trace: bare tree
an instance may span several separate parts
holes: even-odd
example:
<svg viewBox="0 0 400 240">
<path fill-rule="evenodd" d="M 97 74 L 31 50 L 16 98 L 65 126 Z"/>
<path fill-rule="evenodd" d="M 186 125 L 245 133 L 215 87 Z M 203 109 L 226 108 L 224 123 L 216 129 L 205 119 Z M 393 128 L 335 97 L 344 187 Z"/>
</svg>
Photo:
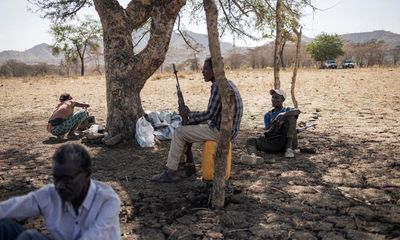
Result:
<svg viewBox="0 0 400 240">
<path fill-rule="evenodd" d="M 58 55 L 63 52 L 66 62 L 73 62 L 79 58 L 81 68 L 80 75 L 84 77 L 85 71 L 85 61 L 84 61 L 87 51 L 91 49 L 95 50 L 99 48 L 99 43 L 101 40 L 101 27 L 99 22 L 93 19 L 88 16 L 86 16 L 84 20 L 79 20 L 78 25 L 66 24 L 56 24 L 52 25 L 51 29 L 51 33 L 54 39 L 54 43 L 52 46 L 52 51 L 54 55 Z"/>
<path fill-rule="evenodd" d="M 293 27 L 293 32 L 295 32 L 297 38 L 296 43 L 296 48 L 295 61 L 292 78 L 291 85 L 291 93 L 292 101 L 294 105 L 295 108 L 298 108 L 298 104 L 297 100 L 295 96 L 295 87 L 296 83 L 297 73 L 299 67 L 300 61 L 300 52 L 301 44 L 302 30 L 301 26 L 299 31 L 295 28 L 297 27 Z"/>
<path fill-rule="evenodd" d="M 216 208 L 221 208 L 224 206 L 225 196 L 225 182 L 224 178 L 226 170 L 226 161 L 228 153 L 232 130 L 232 123 L 233 121 L 232 116 L 235 99 L 234 93 L 232 91 L 226 78 L 221 53 L 219 38 L 217 23 L 218 19 L 218 10 L 214 0 L 204 0 L 203 2 L 206 15 L 209 46 L 213 65 L 213 69 L 215 77 L 222 103 L 222 108 L 221 133 L 215 155 L 214 168 L 213 201 L 213 206 Z"/>
<path fill-rule="evenodd" d="M 280 70 L 280 61 L 279 50 L 281 45 L 282 35 L 283 22 L 282 19 L 282 0 L 277 0 L 276 7 L 276 12 L 275 16 L 276 22 L 276 33 L 275 37 L 274 58 L 274 88 L 276 89 L 280 89 L 280 80 L 279 76 Z"/>
<path fill-rule="evenodd" d="M 400 59 L 400 45 L 396 45 L 398 46 L 395 46 L 395 48 L 391 49 L 390 52 L 391 55 L 393 60 L 393 66 L 396 66 L 398 62 Z"/>
</svg>

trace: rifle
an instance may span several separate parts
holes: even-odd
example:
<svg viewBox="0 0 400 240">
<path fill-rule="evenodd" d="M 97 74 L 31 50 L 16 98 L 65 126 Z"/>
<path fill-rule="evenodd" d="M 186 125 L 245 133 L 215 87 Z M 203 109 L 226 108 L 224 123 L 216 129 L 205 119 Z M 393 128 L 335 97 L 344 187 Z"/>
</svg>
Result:
<svg viewBox="0 0 400 240">
<path fill-rule="evenodd" d="M 187 142 L 185 151 L 186 163 L 184 167 L 184 170 L 187 177 L 192 176 L 196 171 L 194 163 L 193 154 L 191 149 L 192 145 L 192 143 L 188 143 Z M 175 64 L 172 64 L 177 84 L 176 85 L 178 101 L 179 109 L 183 109 L 186 106 L 180 86 L 178 77 L 177 73 L 179 72 L 176 69 Z M 182 125 L 188 125 L 188 118 L 181 115 L 182 119 Z"/>
<path fill-rule="evenodd" d="M 312 124 L 308 125 L 303 126 L 305 127 L 298 128 L 296 129 L 297 133 L 300 133 L 308 129 L 309 128 L 313 128 L 314 130 L 317 124 L 315 123 Z"/>
<path fill-rule="evenodd" d="M 278 122 L 273 122 L 271 127 L 270 128 L 270 129 L 265 132 L 264 131 L 264 136 L 269 139 L 272 139 L 280 137 L 279 132 L 279 130 L 281 126 Z M 314 124 L 306 125 L 304 126 L 296 129 L 296 132 L 299 133 L 303 132 L 309 128 L 311 128 L 315 129 L 317 124 L 316 123 L 312 123 Z"/>
<path fill-rule="evenodd" d="M 181 90 L 179 81 L 177 73 L 179 72 L 176 69 L 175 64 L 172 64 L 177 84 L 176 85 L 177 92 L 178 102 L 179 109 L 184 108 L 186 106 L 185 103 L 182 92 Z M 188 121 L 187 117 L 183 117 L 182 115 L 182 121 L 183 125 L 187 125 Z"/>
</svg>

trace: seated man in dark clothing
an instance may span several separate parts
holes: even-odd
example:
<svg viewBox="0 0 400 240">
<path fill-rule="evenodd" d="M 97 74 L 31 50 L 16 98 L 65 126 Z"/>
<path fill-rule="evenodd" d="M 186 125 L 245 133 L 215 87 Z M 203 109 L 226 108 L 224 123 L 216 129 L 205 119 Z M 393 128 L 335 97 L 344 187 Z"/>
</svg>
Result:
<svg viewBox="0 0 400 240">
<path fill-rule="evenodd" d="M 247 149 L 250 154 L 254 153 L 258 150 L 268 153 L 272 153 L 285 152 L 285 157 L 290 158 L 294 158 L 294 152 L 293 150 L 297 148 L 297 137 L 296 126 L 297 118 L 301 111 L 295 108 L 283 107 L 283 103 L 287 97 L 285 91 L 277 89 L 273 89 L 269 91 L 272 96 L 272 103 L 273 109 L 264 115 L 264 122 L 266 131 L 262 137 L 254 138 L 249 138 L 246 145 Z"/>
</svg>

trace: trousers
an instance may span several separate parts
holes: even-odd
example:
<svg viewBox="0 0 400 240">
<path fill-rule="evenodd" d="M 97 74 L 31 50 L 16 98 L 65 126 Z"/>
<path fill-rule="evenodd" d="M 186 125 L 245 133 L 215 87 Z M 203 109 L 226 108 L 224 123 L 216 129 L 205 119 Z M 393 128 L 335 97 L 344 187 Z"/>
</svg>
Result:
<svg viewBox="0 0 400 240">
<path fill-rule="evenodd" d="M 0 240 L 49 240 L 49 238 L 48 238 L 34 229 L 24 229 L 21 225 L 10 219 L 1 219 L 0 222 Z"/>
<path fill-rule="evenodd" d="M 257 151 L 263 151 L 267 153 L 277 153 L 286 151 L 287 143 L 288 139 L 292 138 L 292 149 L 297 149 L 298 145 L 296 126 L 297 120 L 295 116 L 291 116 L 287 117 L 282 125 L 273 135 L 266 137 L 264 136 L 256 138 L 250 138 L 247 140 L 247 144 L 249 152 L 253 152 L 250 149 L 255 147 Z"/>
<path fill-rule="evenodd" d="M 73 127 L 83 122 L 87 117 L 87 112 L 84 110 L 80 110 L 64 121 L 59 125 L 54 128 L 51 132 L 53 135 L 57 136 L 61 136 L 65 134 L 70 131 Z"/>
<path fill-rule="evenodd" d="M 203 142 L 203 141 L 212 140 L 216 141 L 219 137 L 220 133 L 218 129 L 210 127 L 206 124 L 200 124 L 196 125 L 189 125 L 181 126 L 175 129 L 174 135 L 172 139 L 166 166 L 170 169 L 177 171 L 181 157 L 183 154 L 185 149 L 186 143 Z"/>
</svg>

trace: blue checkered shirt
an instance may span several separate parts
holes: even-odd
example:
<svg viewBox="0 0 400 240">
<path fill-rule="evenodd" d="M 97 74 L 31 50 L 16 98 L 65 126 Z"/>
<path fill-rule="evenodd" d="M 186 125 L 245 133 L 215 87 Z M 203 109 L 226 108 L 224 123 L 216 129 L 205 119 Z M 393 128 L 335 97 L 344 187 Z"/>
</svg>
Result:
<svg viewBox="0 0 400 240">
<path fill-rule="evenodd" d="M 222 111 L 222 105 L 221 98 L 218 92 L 217 82 L 214 82 L 211 87 L 211 94 L 209 100 L 208 106 L 206 111 L 191 111 L 189 114 L 189 124 L 196 124 L 208 120 L 209 127 L 214 127 L 220 130 Z M 240 128 L 240 124 L 243 113 L 243 105 L 240 93 L 235 85 L 232 81 L 228 80 L 229 85 L 231 89 L 235 95 L 235 103 L 233 115 L 232 139 L 236 138 Z"/>
</svg>

